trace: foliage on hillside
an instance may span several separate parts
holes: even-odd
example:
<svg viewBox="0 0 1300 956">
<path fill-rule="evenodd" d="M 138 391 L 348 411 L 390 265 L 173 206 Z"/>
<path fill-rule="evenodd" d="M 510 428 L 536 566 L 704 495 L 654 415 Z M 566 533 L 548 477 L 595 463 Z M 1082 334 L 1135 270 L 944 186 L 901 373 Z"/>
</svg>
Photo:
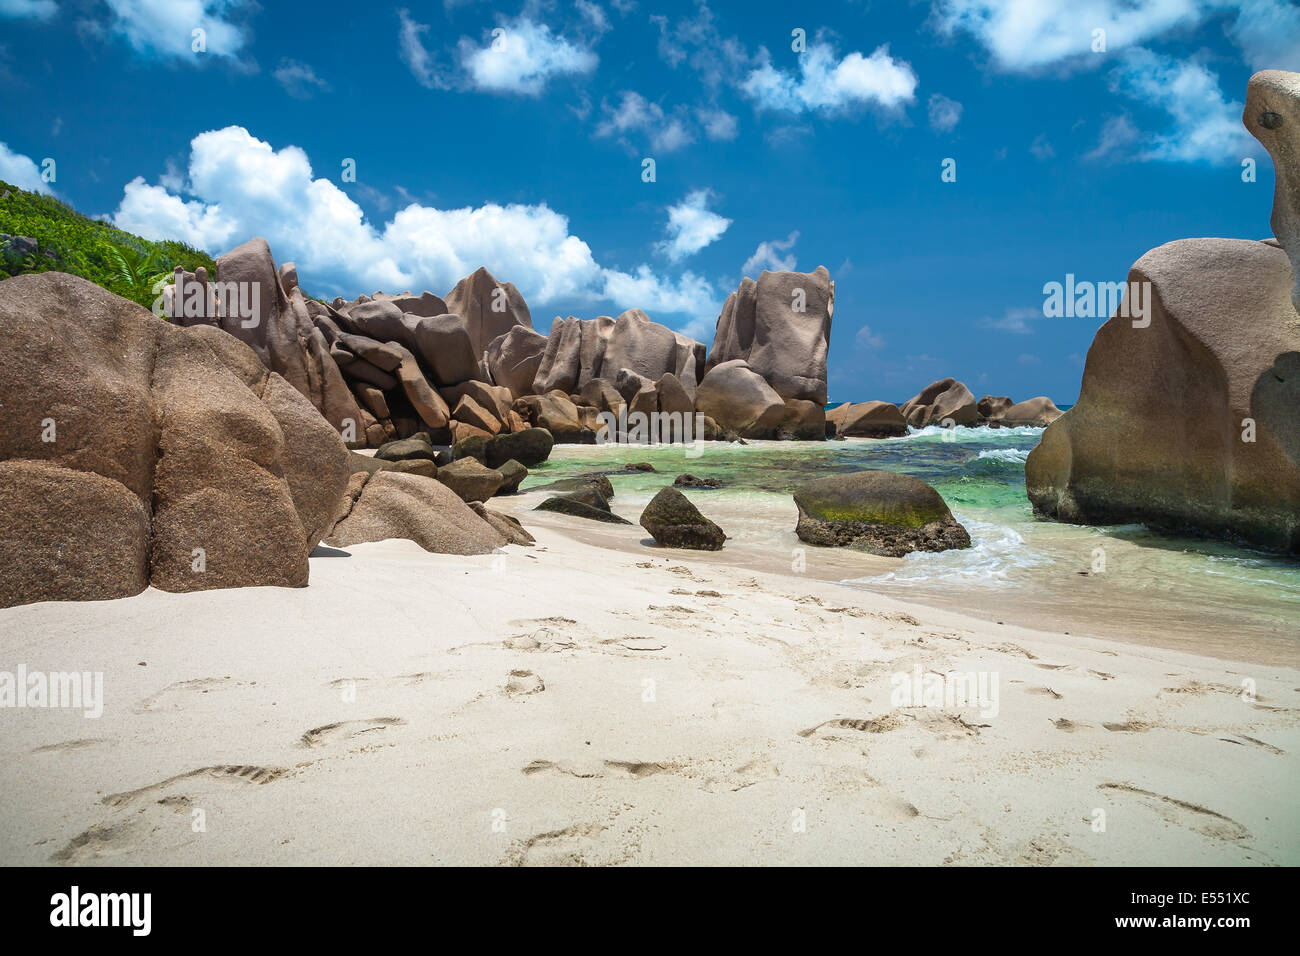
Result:
<svg viewBox="0 0 1300 956">
<path fill-rule="evenodd" d="M 51 196 L 24 191 L 0 180 L 0 235 L 35 238 L 39 244 L 38 251 L 20 250 L 0 236 L 0 280 L 18 274 L 57 270 L 79 276 L 149 308 L 154 300 L 153 285 L 179 265 L 191 272 L 201 265 L 215 276 L 215 263 L 208 254 L 177 241 L 154 242 L 115 228 L 109 223 L 87 217 Z"/>
</svg>

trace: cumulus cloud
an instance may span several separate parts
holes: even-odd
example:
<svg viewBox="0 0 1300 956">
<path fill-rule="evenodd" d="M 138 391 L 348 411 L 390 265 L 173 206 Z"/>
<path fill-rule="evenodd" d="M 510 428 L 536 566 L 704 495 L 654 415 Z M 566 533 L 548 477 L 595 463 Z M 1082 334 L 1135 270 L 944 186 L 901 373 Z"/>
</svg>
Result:
<svg viewBox="0 0 1300 956">
<path fill-rule="evenodd" d="M 645 137 L 656 152 L 668 153 L 695 142 L 695 135 L 681 110 L 669 114 L 657 103 L 649 101 L 636 91 L 624 91 L 615 107 L 602 101 L 602 119 L 596 128 L 595 135 L 599 137 L 615 137 L 627 143 L 629 134 L 639 134 Z"/>
<path fill-rule="evenodd" d="M 40 169 L 35 161 L 25 155 L 13 151 L 4 143 L 0 141 L 0 179 L 23 190 L 48 194 L 54 194 L 47 183 L 42 180 Z"/>
<path fill-rule="evenodd" d="M 696 115 L 708 139 L 716 141 L 728 141 L 736 138 L 738 131 L 738 124 L 737 117 L 719 108 L 702 108 L 696 110 Z"/>
<path fill-rule="evenodd" d="M 657 244 L 656 248 L 672 262 L 676 262 L 699 251 L 720 238 L 733 221 L 706 208 L 711 197 L 709 190 L 697 190 L 690 193 L 678 204 L 668 207 L 667 239 Z"/>
<path fill-rule="evenodd" d="M 30 19 L 47 20 L 54 16 L 58 9 L 57 3 L 52 0 L 0 0 L 0 18 L 19 19 Z"/>
<path fill-rule="evenodd" d="M 1203 64 L 1193 60 L 1176 60 L 1172 57 L 1137 48 L 1126 53 L 1122 65 L 1112 74 L 1112 88 L 1169 114 L 1170 126 L 1166 131 L 1143 137 L 1144 143 L 1134 157 L 1141 160 L 1197 162 L 1239 162 L 1242 156 L 1258 152 L 1258 145 L 1241 124 L 1242 102 L 1227 99 L 1221 89 L 1218 76 Z"/>
<path fill-rule="evenodd" d="M 887 45 L 879 46 L 868 58 L 855 50 L 838 60 L 829 44 L 820 43 L 812 46 L 799 59 L 799 75 L 777 69 L 767 60 L 748 74 L 740 88 L 759 108 L 796 113 L 807 111 L 835 112 L 863 105 L 872 105 L 887 109 L 896 109 L 913 100 L 918 78 L 909 64 L 890 56 Z"/>
<path fill-rule="evenodd" d="M 287 58 L 282 60 L 273 75 L 289 95 L 295 98 L 306 99 L 318 91 L 327 92 L 332 88 L 327 82 L 316 75 L 312 66 Z"/>
<path fill-rule="evenodd" d="M 864 325 L 858 331 L 855 336 L 855 346 L 870 348 L 878 350 L 884 347 L 885 341 L 882 336 L 874 333 L 869 325 Z"/>
<path fill-rule="evenodd" d="M 785 240 L 772 240 L 760 242 L 754 253 L 746 260 L 742 267 L 742 273 L 746 275 L 755 274 L 764 269 L 771 271 L 793 271 L 797 263 L 793 248 L 799 236 L 798 230 L 793 230 Z"/>
<path fill-rule="evenodd" d="M 552 33 L 549 26 L 521 17 L 511 23 L 494 29 L 486 46 L 480 46 L 468 38 L 461 38 L 458 47 L 466 77 L 475 89 L 490 92 L 538 96 L 552 77 L 585 74 L 594 71 L 598 63 L 598 57 L 592 50 L 571 43 L 563 37 Z"/>
<path fill-rule="evenodd" d="M 1241 48 L 1248 64 L 1253 70 L 1272 69 L 1296 69 L 1300 64 L 1300 6 L 1286 0 L 1245 0 L 1239 4 L 1241 11 L 1228 33 Z"/>
<path fill-rule="evenodd" d="M 1029 3 L 1018 0 L 937 0 L 933 5 L 933 21 L 939 33 L 949 36 L 960 32 L 972 36 L 991 54 L 995 66 L 1004 71 L 1029 72 L 1092 53 L 1094 30 L 1105 30 L 1106 51 L 1112 52 L 1147 41 L 1179 26 L 1198 23 L 1207 5 L 1203 0 L 1035 0 Z"/>
<path fill-rule="evenodd" d="M 516 284 L 531 303 L 543 305 L 559 301 L 614 302 L 624 308 L 634 306 L 696 317 L 717 312 L 717 294 L 709 283 L 687 272 L 674 279 L 642 266 L 629 272 L 599 266 L 586 242 L 570 233 L 568 218 L 545 204 L 489 204 L 445 210 L 410 202 L 381 227 L 367 221 L 360 206 L 335 183 L 314 176 L 307 155 L 295 145 L 277 150 L 239 126 L 199 133 L 192 141 L 185 196 L 137 178 L 127 185 L 113 224 L 151 239 L 176 238 L 218 254 L 254 236 L 265 236 L 279 261 L 295 261 L 306 286 L 318 294 L 354 296 L 358 291 L 424 289 L 444 292 L 481 264 Z"/>
<path fill-rule="evenodd" d="M 110 29 L 125 39 L 136 52 L 150 56 L 169 57 L 200 63 L 205 56 L 232 58 L 242 56 L 251 39 L 245 28 L 233 19 L 232 15 L 251 12 L 256 6 L 249 0 L 105 0 L 111 15 Z M 203 31 L 206 50 L 202 53 L 194 53 L 192 32 L 195 28 Z"/>
<path fill-rule="evenodd" d="M 963 108 L 961 103 L 939 93 L 931 94 L 928 103 L 929 126 L 937 132 L 946 132 L 954 129 L 960 120 Z"/>
</svg>

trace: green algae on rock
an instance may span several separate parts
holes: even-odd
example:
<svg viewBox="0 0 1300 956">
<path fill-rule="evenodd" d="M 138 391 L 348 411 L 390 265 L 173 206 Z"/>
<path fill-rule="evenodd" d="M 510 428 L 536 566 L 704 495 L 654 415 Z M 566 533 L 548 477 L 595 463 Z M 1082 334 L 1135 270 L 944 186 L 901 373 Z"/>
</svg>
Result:
<svg viewBox="0 0 1300 956">
<path fill-rule="evenodd" d="M 884 556 L 899 557 L 914 551 L 942 551 L 970 546 L 970 538 L 965 528 L 955 520 L 943 498 L 928 484 L 909 475 L 886 471 L 870 470 L 826 477 L 807 482 L 794 492 L 794 500 L 800 512 L 796 532 L 801 540 L 815 545 L 853 548 Z"/>
</svg>

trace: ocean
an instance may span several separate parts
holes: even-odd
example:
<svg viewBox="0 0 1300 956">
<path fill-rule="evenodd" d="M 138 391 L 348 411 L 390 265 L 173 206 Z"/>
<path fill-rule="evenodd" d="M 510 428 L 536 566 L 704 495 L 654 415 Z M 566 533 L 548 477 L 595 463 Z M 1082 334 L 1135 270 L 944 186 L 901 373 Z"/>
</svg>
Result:
<svg viewBox="0 0 1300 956">
<path fill-rule="evenodd" d="M 690 459 L 682 446 L 557 446 L 548 462 L 535 468 L 521 488 L 526 492 L 555 479 L 593 471 L 612 471 L 616 510 L 634 521 L 654 493 L 682 472 L 721 480 L 721 490 L 685 491 L 700 509 L 724 528 L 730 539 L 717 560 L 799 572 L 911 601 L 1047 629 L 1148 642 L 1206 653 L 1294 665 L 1300 651 L 1300 563 L 1215 540 L 1153 533 L 1140 525 L 1095 527 L 1070 525 L 1035 518 L 1025 493 L 1024 462 L 1043 432 L 1038 428 L 941 428 L 932 426 L 895 439 L 798 442 L 703 443 L 703 455 Z M 972 535 L 972 548 L 893 559 L 804 545 L 794 534 L 797 512 L 790 494 L 799 483 L 814 476 L 879 468 L 908 473 L 933 485 Z M 631 462 L 650 462 L 655 472 L 620 471 Z M 639 527 L 626 536 L 642 548 L 651 544 Z"/>
</svg>

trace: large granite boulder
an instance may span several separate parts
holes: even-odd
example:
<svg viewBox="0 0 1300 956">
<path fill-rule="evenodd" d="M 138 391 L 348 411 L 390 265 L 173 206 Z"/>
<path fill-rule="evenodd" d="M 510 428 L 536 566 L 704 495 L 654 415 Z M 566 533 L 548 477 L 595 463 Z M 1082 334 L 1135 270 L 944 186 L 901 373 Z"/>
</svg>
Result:
<svg viewBox="0 0 1300 956">
<path fill-rule="evenodd" d="M 1005 412 L 1015 404 L 1011 398 L 1006 396 L 998 396 L 986 395 L 979 399 L 976 406 L 979 418 L 982 422 L 995 421 L 1001 418 Z"/>
<path fill-rule="evenodd" d="M 0 281 L 0 407 L 0 607 L 45 600 L 107 599 L 135 594 L 150 585 L 174 592 L 241 586 L 303 586 L 308 582 L 308 555 L 328 525 L 348 479 L 348 453 L 338 434 L 301 392 L 268 368 L 253 350 L 214 326 L 179 327 L 161 320 L 141 307 L 77 277 L 51 272 Z"/>
<path fill-rule="evenodd" d="M 463 457 L 439 468 L 436 475 L 436 480 L 447 486 L 464 501 L 486 501 L 496 494 L 506 480 L 502 472 L 486 467 L 474 457 Z"/>
<path fill-rule="evenodd" d="M 469 276 L 461 280 L 445 298 L 445 304 L 448 311 L 461 317 L 467 327 L 475 355 L 483 355 L 492 341 L 517 327 L 532 330 L 531 314 L 523 298 L 513 284 L 498 282 L 486 268 L 481 267 Z"/>
<path fill-rule="evenodd" d="M 734 431 L 743 437 L 770 438 L 787 415 L 786 405 L 779 394 L 743 360 L 731 360 L 715 366 L 707 372 L 696 393 L 696 409 L 716 422 L 722 429 Z"/>
<path fill-rule="evenodd" d="M 736 359 L 744 359 L 783 399 L 800 399 L 824 406 L 827 398 L 826 367 L 834 303 L 834 284 L 825 266 L 808 273 L 763 271 L 756 283 L 746 278 L 725 303 L 718 321 L 713 346 L 707 364 L 709 369 Z"/>
<path fill-rule="evenodd" d="M 903 405 L 900 410 L 909 425 L 920 428 L 932 425 L 947 426 L 950 421 L 953 425 L 972 426 L 978 424 L 979 418 L 978 403 L 966 385 L 950 377 L 932 383 Z"/>
<path fill-rule="evenodd" d="M 487 367 L 494 383 L 509 389 L 515 398 L 534 393 L 533 384 L 547 346 L 547 337 L 521 325 L 515 325 L 507 332 L 492 341 L 487 348 Z"/>
<path fill-rule="evenodd" d="M 164 295 L 174 322 L 180 326 L 209 325 L 221 328 L 252 348 L 266 367 L 277 373 L 307 398 L 337 430 L 355 436 L 353 444 L 364 445 L 360 410 L 331 353 L 329 343 L 313 321 L 298 283 L 292 262 L 277 271 L 267 241 L 256 237 L 217 259 L 217 287 L 209 288 L 206 273 L 192 275 L 177 270 L 177 281 Z M 189 302 L 200 302 L 199 309 L 185 307 Z"/>
<path fill-rule="evenodd" d="M 1061 417 L 1063 413 L 1049 397 L 1039 396 L 1013 405 L 1003 411 L 1000 417 L 995 420 L 998 424 L 1009 427 L 1045 427 Z"/>
<path fill-rule="evenodd" d="M 1294 279 L 1290 295 L 1294 310 L 1300 311 L 1300 73 L 1275 70 L 1257 72 L 1249 81 L 1243 121 L 1247 129 L 1267 150 L 1273 159 L 1276 179 L 1271 224 L 1274 234 L 1289 258 Z"/>
<path fill-rule="evenodd" d="M 1300 317 L 1290 301 L 1294 275 L 1285 251 L 1271 243 L 1228 239 L 1185 239 L 1148 251 L 1131 269 L 1129 283 L 1151 283 L 1145 319 L 1116 314 L 1097 333 L 1088 354 L 1078 403 L 1046 429 L 1026 464 L 1026 490 L 1037 514 L 1073 523 L 1098 524 L 1141 522 L 1154 527 L 1195 531 L 1232 538 L 1275 551 L 1300 553 Z"/>
<path fill-rule="evenodd" d="M 666 487 L 661 489 L 647 505 L 639 520 L 640 525 L 647 530 L 658 544 L 668 547 L 715 551 L 722 549 L 726 536 L 718 525 L 701 514 L 691 501 L 674 487 Z"/>
<path fill-rule="evenodd" d="M 914 551 L 940 551 L 971 546 L 967 530 L 953 516 L 942 498 L 931 486 L 912 476 L 893 472 L 871 470 L 831 476 L 806 482 L 793 494 L 799 513 L 796 533 L 801 540 L 815 545 L 848 547 L 884 556 L 899 557 Z"/>
<path fill-rule="evenodd" d="M 486 554 L 507 543 L 507 538 L 476 513 L 450 489 L 437 480 L 384 470 L 371 474 L 361 472 L 353 475 L 338 510 L 336 523 L 326 540 L 327 544 L 339 548 L 389 539 L 409 539 L 428 552 L 463 555 Z"/>
<path fill-rule="evenodd" d="M 546 429 L 551 435 L 555 443 L 589 443 L 588 438 L 591 434 L 581 420 L 577 406 L 566 396 L 557 391 L 541 395 L 525 396 L 515 401 L 514 410 L 532 426 Z"/>
<path fill-rule="evenodd" d="M 883 438 L 900 436 L 907 433 L 907 423 L 899 408 L 891 403 L 880 401 L 844 404 L 826 413 L 826 420 L 834 425 L 837 434 L 847 437 Z"/>
<path fill-rule="evenodd" d="M 480 377 L 479 353 L 475 352 L 472 338 L 465 322 L 457 315 L 448 313 L 426 316 L 403 312 L 392 299 L 368 299 L 345 305 L 335 310 L 336 321 L 345 331 L 366 336 L 377 341 L 399 344 L 417 356 L 423 368 L 428 370 L 436 387 L 449 386 Z"/>
<path fill-rule="evenodd" d="M 485 442 L 483 450 L 483 460 L 488 467 L 496 468 L 510 460 L 514 460 L 525 466 L 535 466 L 547 460 L 554 445 L 554 438 L 545 427 L 531 427 L 511 434 L 500 434 Z"/>
</svg>

